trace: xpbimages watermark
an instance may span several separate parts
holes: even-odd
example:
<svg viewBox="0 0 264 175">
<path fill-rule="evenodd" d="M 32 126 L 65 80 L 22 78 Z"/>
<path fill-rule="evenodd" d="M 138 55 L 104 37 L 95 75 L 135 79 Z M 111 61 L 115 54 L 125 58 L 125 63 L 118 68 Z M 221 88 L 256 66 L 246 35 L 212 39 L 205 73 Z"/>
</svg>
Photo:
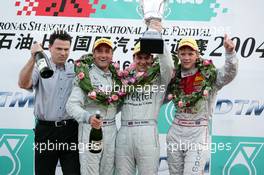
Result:
<svg viewBox="0 0 264 175">
<path fill-rule="evenodd" d="M 111 94 L 113 92 L 121 92 L 128 93 L 132 92 L 143 93 L 151 93 L 161 92 L 161 93 L 166 91 L 166 86 L 164 85 L 154 85 L 156 84 L 148 85 L 122 85 L 122 86 L 118 84 L 114 83 L 112 84 L 114 85 L 102 85 L 97 87 L 98 90 L 105 93 L 106 94 Z"/>
<path fill-rule="evenodd" d="M 182 142 L 181 139 L 179 143 L 175 143 L 171 142 L 167 145 L 167 150 L 173 153 L 173 152 L 180 151 L 187 151 L 185 150 L 198 151 L 202 150 L 206 151 L 208 150 L 212 153 L 216 153 L 217 151 L 221 151 L 225 150 L 226 151 L 230 151 L 232 149 L 231 144 L 232 143 L 210 143 L 206 142 L 202 143 L 196 143 L 189 141 Z"/>
<path fill-rule="evenodd" d="M 74 151 L 78 150 L 80 154 L 90 150 L 101 150 L 102 148 L 102 144 L 98 142 L 86 143 L 65 143 L 57 142 L 52 142 L 48 140 L 49 141 L 45 142 L 36 143 L 33 145 L 35 150 L 39 151 L 41 153 L 45 151 Z"/>
</svg>

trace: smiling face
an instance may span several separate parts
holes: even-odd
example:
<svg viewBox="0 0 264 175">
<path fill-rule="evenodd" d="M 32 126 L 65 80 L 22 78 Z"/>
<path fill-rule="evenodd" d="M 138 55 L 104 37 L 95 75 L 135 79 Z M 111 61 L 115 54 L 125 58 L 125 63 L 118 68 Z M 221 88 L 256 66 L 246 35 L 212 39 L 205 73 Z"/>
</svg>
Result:
<svg viewBox="0 0 264 175">
<path fill-rule="evenodd" d="M 93 56 L 95 65 L 105 72 L 108 71 L 109 65 L 111 64 L 113 56 L 113 51 L 111 47 L 106 44 L 100 44 L 100 45 L 96 47 L 93 51 Z"/>
<path fill-rule="evenodd" d="M 53 44 L 49 46 L 49 48 L 51 55 L 52 60 L 54 64 L 59 65 L 64 65 L 69 55 L 70 51 L 70 43 L 71 45 L 70 41 L 65 40 L 55 39 L 54 43 Z"/>
<path fill-rule="evenodd" d="M 198 51 L 193 50 L 192 48 L 188 46 L 183 46 L 185 47 L 181 47 L 178 51 L 178 56 L 181 62 L 182 69 L 189 70 L 195 67 L 196 61 L 199 57 L 199 55 Z"/>
<path fill-rule="evenodd" d="M 136 53 L 133 57 L 134 62 L 136 65 L 136 71 L 139 72 L 146 72 L 148 68 L 152 65 L 153 61 L 153 56 L 150 54 L 142 53 L 138 52 L 140 53 Z"/>
</svg>

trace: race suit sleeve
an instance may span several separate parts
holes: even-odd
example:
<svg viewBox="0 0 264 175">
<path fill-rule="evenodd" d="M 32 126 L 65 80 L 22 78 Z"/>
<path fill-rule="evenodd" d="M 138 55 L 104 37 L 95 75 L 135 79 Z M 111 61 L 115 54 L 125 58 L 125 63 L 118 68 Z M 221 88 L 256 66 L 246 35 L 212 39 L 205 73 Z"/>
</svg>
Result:
<svg viewBox="0 0 264 175">
<path fill-rule="evenodd" d="M 237 73 L 238 69 L 238 60 L 236 56 L 236 53 L 228 54 L 226 52 L 226 57 L 225 64 L 222 68 L 218 69 L 217 70 L 217 76 L 215 86 L 216 84 L 216 89 L 219 90 L 224 86 L 231 82 L 235 77 Z"/>
<path fill-rule="evenodd" d="M 159 54 L 158 56 L 160 61 L 160 68 L 161 80 L 161 84 L 163 84 L 167 86 L 169 83 L 173 75 L 174 65 L 173 61 L 172 56 L 167 47 L 165 43 L 164 45 L 164 52 L 163 54 Z"/>
<path fill-rule="evenodd" d="M 88 123 L 89 119 L 91 115 L 89 112 L 84 109 L 84 105 L 86 96 L 83 91 L 78 85 L 78 83 L 75 78 L 74 83 L 74 85 L 70 96 L 66 104 L 66 109 L 67 113 L 71 116 L 77 121 L 80 123 Z"/>
</svg>

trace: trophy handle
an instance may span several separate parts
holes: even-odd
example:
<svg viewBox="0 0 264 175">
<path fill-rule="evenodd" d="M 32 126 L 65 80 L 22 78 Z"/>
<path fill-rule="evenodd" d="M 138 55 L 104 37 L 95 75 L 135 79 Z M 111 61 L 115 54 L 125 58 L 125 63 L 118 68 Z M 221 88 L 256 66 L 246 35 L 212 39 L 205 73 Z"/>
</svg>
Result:
<svg viewBox="0 0 264 175">
<path fill-rule="evenodd" d="M 170 15 L 171 11 L 171 10 L 168 6 L 168 2 L 167 4 L 168 0 L 162 0 L 164 1 L 160 4 L 159 9 L 160 12 L 161 8 L 164 8 L 163 15 L 164 20 L 166 18 Z"/>
<path fill-rule="evenodd" d="M 144 19 L 143 9 L 141 5 L 140 5 L 138 6 L 137 6 L 136 10 L 139 16 Z"/>
<path fill-rule="evenodd" d="M 165 7 L 164 12 L 164 19 L 168 17 L 171 13 L 171 8 L 167 7 Z"/>
</svg>

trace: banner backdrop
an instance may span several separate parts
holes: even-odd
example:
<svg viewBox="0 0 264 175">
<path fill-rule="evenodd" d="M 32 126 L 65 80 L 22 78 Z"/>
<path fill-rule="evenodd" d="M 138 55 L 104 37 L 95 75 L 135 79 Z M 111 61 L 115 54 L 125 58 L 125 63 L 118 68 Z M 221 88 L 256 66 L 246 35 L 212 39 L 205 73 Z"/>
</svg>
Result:
<svg viewBox="0 0 264 175">
<path fill-rule="evenodd" d="M 128 67 L 132 60 L 132 53 L 134 44 L 142 34 L 146 28 L 141 16 L 138 0 L 49 0 L 2 0 L 0 7 L 0 57 L 1 61 L 0 70 L 0 175 L 33 175 L 33 148 L 34 135 L 32 129 L 35 123 L 33 112 L 34 99 L 32 93 L 19 88 L 17 84 L 19 72 L 30 57 L 30 47 L 35 40 L 43 44 L 47 51 L 49 35 L 56 29 L 64 29 L 72 35 L 73 39 L 69 61 L 77 59 L 83 54 L 90 52 L 94 41 L 100 37 L 109 37 L 115 44 L 114 61 L 120 62 L 122 68 Z M 217 67 L 221 67 L 224 62 L 223 34 L 227 33 L 236 44 L 236 49 L 239 60 L 239 72 L 234 81 L 220 91 L 217 98 L 212 124 L 212 144 L 210 170 L 212 175 L 264 175 L 263 161 L 264 157 L 264 128 L 262 124 L 264 120 L 264 99 L 263 86 L 264 63 L 263 10 L 264 2 L 260 0 L 231 0 L 169 0 L 165 12 L 163 37 L 172 53 L 176 50 L 180 39 L 186 36 L 194 37 L 198 42 L 201 53 L 204 58 L 212 59 Z M 166 158 L 166 147 L 165 142 L 166 134 L 172 121 L 175 110 L 172 103 L 163 104 L 159 115 L 158 124 L 160 135 L 161 150 L 159 174 L 169 174 Z"/>
</svg>

